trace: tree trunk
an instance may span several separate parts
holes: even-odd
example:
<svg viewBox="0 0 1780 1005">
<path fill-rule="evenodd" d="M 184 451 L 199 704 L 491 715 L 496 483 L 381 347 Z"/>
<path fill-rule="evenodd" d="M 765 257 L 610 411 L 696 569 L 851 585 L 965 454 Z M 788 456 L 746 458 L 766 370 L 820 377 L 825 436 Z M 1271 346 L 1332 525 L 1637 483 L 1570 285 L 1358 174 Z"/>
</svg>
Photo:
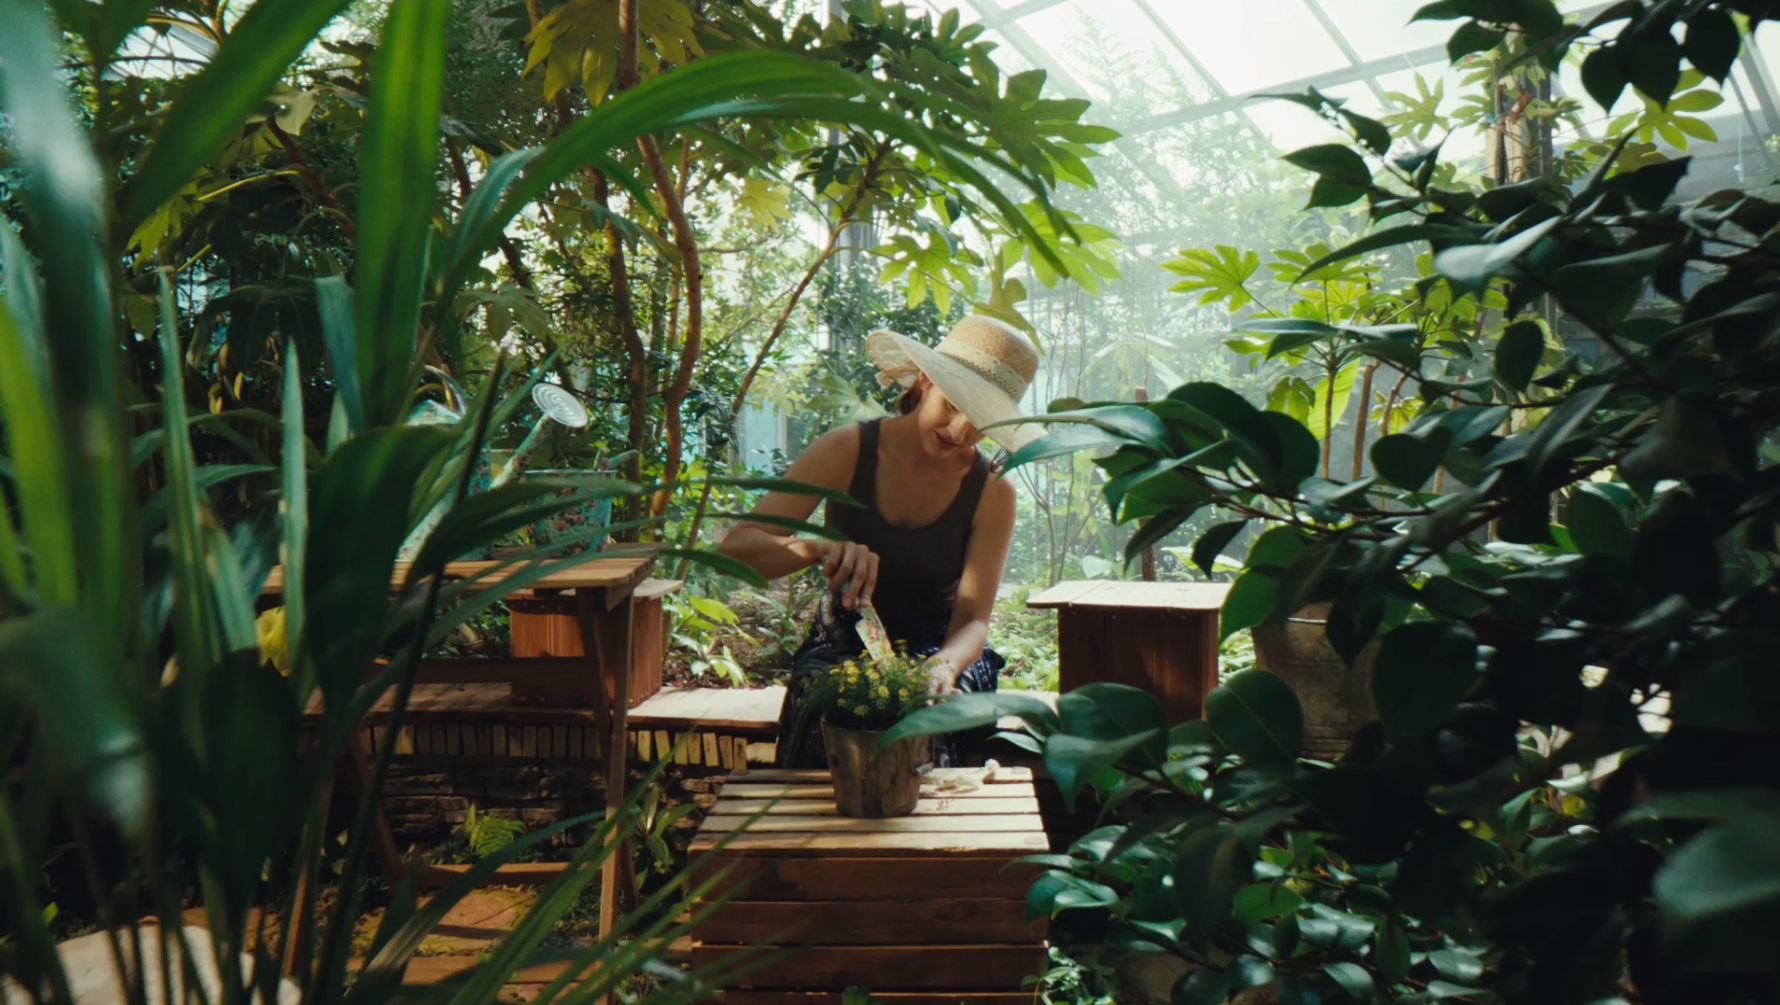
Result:
<svg viewBox="0 0 1780 1005">
<path fill-rule="evenodd" d="M 1356 421 L 1353 455 L 1353 470 L 1352 479 L 1356 481 L 1363 477 L 1366 441 L 1369 422 L 1370 400 L 1375 372 L 1380 364 L 1376 362 L 1366 368 L 1363 375 L 1360 401 Z"/>
</svg>

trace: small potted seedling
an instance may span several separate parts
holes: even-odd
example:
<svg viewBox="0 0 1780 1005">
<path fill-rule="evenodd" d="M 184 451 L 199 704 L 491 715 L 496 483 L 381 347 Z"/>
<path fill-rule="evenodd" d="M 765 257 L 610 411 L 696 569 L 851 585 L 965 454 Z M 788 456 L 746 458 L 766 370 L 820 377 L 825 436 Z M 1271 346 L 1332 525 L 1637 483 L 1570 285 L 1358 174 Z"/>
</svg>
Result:
<svg viewBox="0 0 1780 1005">
<path fill-rule="evenodd" d="M 928 677 L 923 659 L 896 653 L 887 658 L 848 660 L 814 676 L 807 687 L 806 702 L 819 716 L 839 813 L 851 817 L 880 818 L 907 815 L 913 812 L 919 799 L 922 767 L 930 760 L 930 737 L 905 737 L 878 750 L 883 733 L 924 702 Z"/>
</svg>

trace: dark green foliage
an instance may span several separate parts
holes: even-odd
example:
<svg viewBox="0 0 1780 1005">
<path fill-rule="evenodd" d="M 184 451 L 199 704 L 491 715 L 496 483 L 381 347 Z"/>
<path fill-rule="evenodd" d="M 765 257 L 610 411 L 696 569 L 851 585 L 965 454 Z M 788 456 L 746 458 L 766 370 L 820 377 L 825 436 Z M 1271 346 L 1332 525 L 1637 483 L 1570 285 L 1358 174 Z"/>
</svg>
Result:
<svg viewBox="0 0 1780 1005">
<path fill-rule="evenodd" d="M 1772 337 L 1780 206 L 1747 191 L 1720 192 L 1688 207 L 1672 202 L 1686 159 L 1621 170 L 1616 149 L 1573 188 L 1537 178 L 1458 200 L 1434 188 L 1424 162 L 1353 164 L 1372 146 L 1356 126 L 1351 158 L 1321 146 L 1291 156 L 1326 184 L 1424 217 L 1327 255 L 1306 272 L 1389 246 L 1428 241 L 1439 276 L 1454 292 L 1505 303 L 1490 380 L 1453 381 L 1420 356 L 1373 355 L 1421 386 L 1411 423 L 1372 445 L 1377 481 L 1311 478 L 1292 433 L 1223 392 L 1192 384 L 1146 407 L 1161 424 L 1058 425 L 1029 455 L 1093 446 L 1114 508 L 1166 471 L 1181 502 L 1236 517 L 1202 536 L 1193 556 L 1206 565 L 1247 522 L 1273 525 L 1255 543 L 1222 611 L 1225 635 L 1329 602 L 1329 642 L 1351 663 L 1377 640 L 1372 685 L 1378 715 L 1333 767 L 1296 761 L 1302 715 L 1291 689 L 1262 671 L 1241 672 L 1207 698 L 1204 721 L 1174 725 L 1165 762 L 1144 762 L 1133 725 L 1130 751 L 1105 764 L 1113 736 L 1084 737 L 1070 720 L 1031 728 L 1049 760 L 1093 773 L 1109 825 L 1079 842 L 1034 888 L 1034 910 L 1097 912 L 1123 947 L 1178 954 L 1196 968 L 1176 987 L 1176 1003 L 1219 1002 L 1239 988 L 1270 980 L 1282 1001 L 1464 1000 L 1571 1005 L 1609 1001 L 1737 1003 L 1775 1000 L 1773 946 L 1780 935 L 1780 690 L 1770 666 L 1780 643 L 1775 517 L 1780 349 Z M 1585 85 L 1604 104 L 1630 85 L 1659 105 L 1673 94 L 1684 63 L 1718 77 L 1738 51 L 1731 13 L 1766 19 L 1770 4 L 1612 4 L 1590 25 L 1563 25 L 1552 3 L 1447 0 L 1419 16 L 1463 20 L 1450 49 L 1550 65 L 1586 37 Z M 1563 325 L 1590 329 L 1604 345 L 1592 364 L 1571 355 L 1541 375 L 1548 331 L 1535 310 L 1550 296 Z M 1334 326 L 1294 318 L 1246 326 L 1271 338 L 1270 355 L 1357 337 Z M 1314 91 L 1298 101 L 1327 117 L 1330 104 Z M 1604 24 L 1624 28 L 1612 41 L 1589 35 Z"/>
</svg>

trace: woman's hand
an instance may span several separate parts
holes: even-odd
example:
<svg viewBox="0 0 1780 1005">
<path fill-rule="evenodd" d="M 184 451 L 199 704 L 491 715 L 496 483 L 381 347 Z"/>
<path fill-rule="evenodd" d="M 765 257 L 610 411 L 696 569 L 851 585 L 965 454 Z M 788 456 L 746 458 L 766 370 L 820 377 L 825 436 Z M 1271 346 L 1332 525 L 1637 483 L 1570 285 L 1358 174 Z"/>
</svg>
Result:
<svg viewBox="0 0 1780 1005">
<path fill-rule="evenodd" d="M 879 557 L 864 545 L 851 542 L 830 541 L 828 552 L 823 568 L 830 590 L 840 592 L 843 608 L 850 610 L 870 602 L 878 577 Z"/>
<path fill-rule="evenodd" d="M 958 671 L 951 661 L 941 656 L 936 656 L 929 659 L 924 668 L 929 676 L 928 687 L 928 695 L 945 695 L 957 692 L 956 682 Z"/>
</svg>

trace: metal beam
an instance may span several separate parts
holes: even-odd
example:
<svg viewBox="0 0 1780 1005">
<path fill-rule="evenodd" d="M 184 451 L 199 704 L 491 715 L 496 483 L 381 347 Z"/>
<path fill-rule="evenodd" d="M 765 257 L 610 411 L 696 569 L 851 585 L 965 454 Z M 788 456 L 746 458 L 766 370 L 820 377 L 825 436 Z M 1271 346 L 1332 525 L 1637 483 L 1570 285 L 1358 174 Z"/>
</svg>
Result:
<svg viewBox="0 0 1780 1005">
<path fill-rule="evenodd" d="M 1744 37 L 1740 59 L 1770 133 L 1780 133 L 1780 106 L 1754 34 Z"/>
<path fill-rule="evenodd" d="M 1213 74 L 1197 58 L 1167 23 L 1159 15 L 1148 0 L 1135 0 L 1137 7 L 1160 33 L 1178 55 L 1182 57 L 1211 90 L 1215 98 L 1228 98 L 1229 94 Z M 1243 123 L 1264 143 L 1271 141 L 1245 109 L 1238 112 Z"/>
<path fill-rule="evenodd" d="M 1045 57 L 1045 51 L 1030 34 L 1013 19 L 1005 19 L 998 30 L 1016 52 L 1036 68 L 1045 70 L 1048 78 L 1060 85 L 1062 90 L 1085 98 L 1089 93 L 1082 83 L 1066 70 Z M 1127 136 L 1123 136 L 1112 144 L 1128 157 L 1135 168 L 1154 184 L 1163 195 L 1185 198 L 1185 193 L 1172 177 L 1157 167 L 1149 153 Z M 968 0 L 984 22 L 1001 18 L 1014 8 L 1004 9 L 992 0 Z"/>
<path fill-rule="evenodd" d="M 1313 16 L 1348 61 L 1350 66 L 1359 66 L 1364 62 L 1317 0 L 1301 0 Z M 1391 103 L 1386 97 L 1384 92 L 1373 76 L 1367 75 L 1365 82 L 1381 105 L 1388 107 Z"/>
<path fill-rule="evenodd" d="M 1447 52 L 1444 43 L 1373 61 L 1366 62 L 1280 83 L 1272 86 L 1161 114 L 1133 124 L 1125 130 L 1127 137 L 1242 110 L 1251 100 L 1269 95 L 1300 92 L 1312 87 L 1323 89 L 1362 80 L 1381 73 L 1412 69 L 1447 61 Z"/>
<path fill-rule="evenodd" d="M 1065 0 L 1026 0 L 1003 10 L 994 16 L 982 16 L 978 22 L 986 29 L 992 29 L 1060 4 Z"/>
</svg>

